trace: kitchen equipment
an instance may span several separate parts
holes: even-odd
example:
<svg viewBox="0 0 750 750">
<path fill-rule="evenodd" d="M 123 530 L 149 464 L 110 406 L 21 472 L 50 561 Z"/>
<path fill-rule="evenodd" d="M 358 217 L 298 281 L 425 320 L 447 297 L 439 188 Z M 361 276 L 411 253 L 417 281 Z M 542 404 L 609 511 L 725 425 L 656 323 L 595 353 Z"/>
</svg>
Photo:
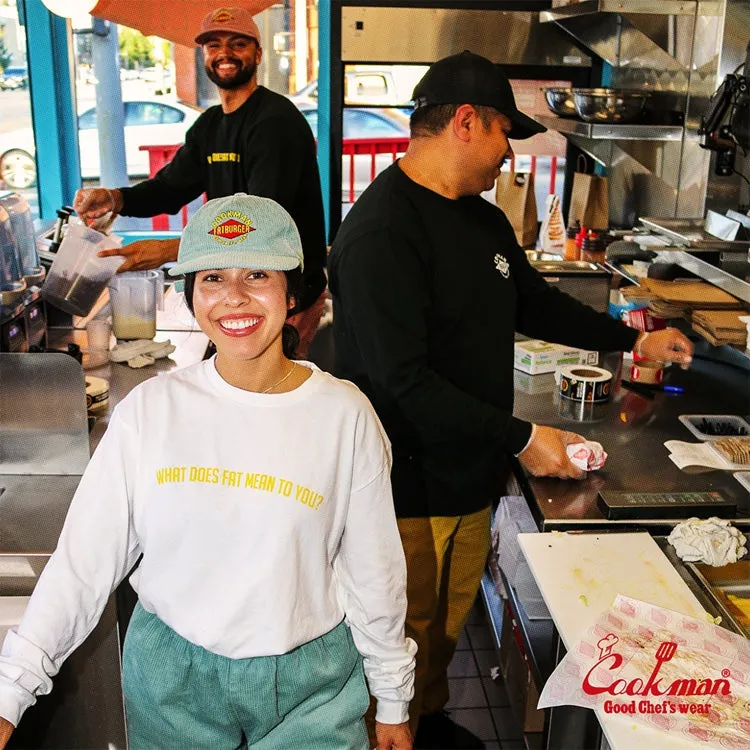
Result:
<svg viewBox="0 0 750 750">
<path fill-rule="evenodd" d="M 156 333 L 156 311 L 161 305 L 163 282 L 163 276 L 160 271 L 150 270 L 119 274 L 109 281 L 110 298 L 112 309 L 112 329 L 116 338 L 125 340 L 140 339 L 152 339 Z"/>
<path fill-rule="evenodd" d="M 696 438 L 705 441 L 712 441 L 728 436 L 745 436 L 750 435 L 750 425 L 742 417 L 735 415 L 717 415 L 691 414 L 689 415 L 679 415 L 679 419 Z"/>
<path fill-rule="evenodd" d="M 676 492 L 654 493 L 612 491 L 604 490 L 599 492 L 597 503 L 600 509 L 607 519 L 612 520 L 628 518 L 684 518 L 695 517 L 706 518 L 717 515 L 724 517 L 736 517 L 737 507 L 736 502 L 726 499 L 718 492 Z"/>
<path fill-rule="evenodd" d="M 113 275 L 124 260 L 122 256 L 100 258 L 96 255 L 100 250 L 120 247 L 120 238 L 104 235 L 81 224 L 69 224 L 42 290 L 43 296 L 48 302 L 66 312 L 81 316 L 87 315 Z"/>
<path fill-rule="evenodd" d="M 18 253 L 16 240 L 9 215 L 4 208 L 0 205 L 0 306 L 9 307 L 18 301 L 26 288 L 26 283 L 23 279 L 20 260 Z"/>
<path fill-rule="evenodd" d="M 738 631 L 750 639 L 750 560 L 746 559 L 717 568 L 702 564 L 688 563 L 687 567 L 707 591 L 712 600 L 718 607 L 724 617 L 737 627 Z"/>
<path fill-rule="evenodd" d="M 545 279 L 549 283 L 598 311 L 606 312 L 608 307 L 611 275 L 609 271 L 599 265 L 582 261 L 532 261 L 531 264 Z"/>
<path fill-rule="evenodd" d="M 687 247 L 695 251 L 733 251 L 737 252 L 750 250 L 750 241 L 733 240 L 733 241 L 719 239 L 712 235 L 706 230 L 705 221 L 702 217 L 698 218 L 663 218 L 641 217 L 638 219 L 642 225 L 671 241 L 674 245 Z"/>
<path fill-rule="evenodd" d="M 587 122 L 610 123 L 626 123 L 631 122 L 640 116 L 650 95 L 648 92 L 603 88 L 573 88 L 573 95 L 576 111 L 581 118 Z"/>
<path fill-rule="evenodd" d="M 542 87 L 541 89 L 544 93 L 546 102 L 549 109 L 554 113 L 563 117 L 577 117 L 577 112 L 573 95 L 573 89 L 568 87 Z"/>
<path fill-rule="evenodd" d="M 22 273 L 28 286 L 42 283 L 46 271 L 40 265 L 31 211 L 28 201 L 17 193 L 12 192 L 0 193 L 0 205 L 8 212 L 13 230 L 15 235 Z"/>
</svg>

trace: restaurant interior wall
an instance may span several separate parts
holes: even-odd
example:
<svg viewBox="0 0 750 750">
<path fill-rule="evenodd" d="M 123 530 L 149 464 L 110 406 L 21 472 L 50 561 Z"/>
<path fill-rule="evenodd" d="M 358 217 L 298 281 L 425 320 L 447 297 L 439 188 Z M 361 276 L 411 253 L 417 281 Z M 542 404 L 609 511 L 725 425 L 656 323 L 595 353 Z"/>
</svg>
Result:
<svg viewBox="0 0 750 750">
<path fill-rule="evenodd" d="M 743 52 L 750 33 L 750 4 L 745 0 L 716 0 L 676 3 L 645 3 L 640 0 L 623 0 L 618 6 L 623 12 L 579 12 L 575 5 L 541 13 L 541 21 L 553 21 L 573 39 L 607 62 L 605 85 L 617 88 L 644 90 L 650 93 L 648 108 L 657 111 L 656 127 L 641 125 L 627 137 L 592 138 L 569 134 L 570 141 L 605 168 L 609 179 L 610 221 L 614 226 L 632 227 L 639 216 L 701 217 L 708 206 L 717 205 L 719 197 L 736 209 L 740 178 L 713 178 L 713 156 L 699 146 L 698 129 L 709 100 L 727 72 L 739 63 L 739 44 Z"/>
<path fill-rule="evenodd" d="M 421 3 L 417 0 L 408 4 L 416 7 L 394 7 L 393 3 L 374 0 L 365 5 L 344 0 L 321 0 L 319 4 L 320 17 L 319 158 L 329 225 L 329 240 L 333 238 L 341 220 L 340 200 L 342 119 L 345 65 L 357 64 L 429 64 L 447 55 L 470 49 L 508 67 L 510 77 L 555 80 L 575 80 L 578 85 L 590 85 L 592 59 L 582 48 L 554 27 L 539 25 L 538 8 L 549 7 L 549 2 L 455 2 Z"/>
</svg>

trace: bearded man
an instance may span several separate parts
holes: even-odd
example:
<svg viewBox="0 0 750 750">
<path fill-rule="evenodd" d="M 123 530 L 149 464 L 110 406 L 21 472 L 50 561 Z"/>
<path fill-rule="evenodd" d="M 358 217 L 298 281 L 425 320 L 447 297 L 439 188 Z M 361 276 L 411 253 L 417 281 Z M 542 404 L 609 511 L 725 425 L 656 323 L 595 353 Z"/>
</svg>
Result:
<svg viewBox="0 0 750 750">
<path fill-rule="evenodd" d="M 207 76 L 219 87 L 220 104 L 206 110 L 187 132 L 185 144 L 170 162 L 152 178 L 130 187 L 111 189 L 101 187 L 78 190 L 73 206 L 82 219 L 90 224 L 112 212 L 126 216 L 149 217 L 164 213 L 174 213 L 205 192 L 209 200 L 241 192 L 275 199 L 292 215 L 300 233 L 304 254 L 304 293 L 289 321 L 298 329 L 301 340 L 297 355 L 304 358 L 323 311 L 326 281 L 324 271 L 326 255 L 323 205 L 314 137 L 305 118 L 288 99 L 258 84 L 256 70 L 262 59 L 261 36 L 252 16 L 245 8 L 220 8 L 205 16 L 195 42 L 201 46 Z M 178 240 L 142 240 L 113 251 L 101 251 L 100 256 L 122 255 L 126 258 L 119 271 L 152 269 L 177 258 Z"/>
</svg>

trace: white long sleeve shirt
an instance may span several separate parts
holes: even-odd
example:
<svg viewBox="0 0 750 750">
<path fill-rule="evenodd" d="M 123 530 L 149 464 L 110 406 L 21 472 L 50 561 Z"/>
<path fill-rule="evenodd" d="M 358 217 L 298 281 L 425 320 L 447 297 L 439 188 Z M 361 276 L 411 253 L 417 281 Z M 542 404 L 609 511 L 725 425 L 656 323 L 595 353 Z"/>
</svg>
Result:
<svg viewBox="0 0 750 750">
<path fill-rule="evenodd" d="M 52 688 L 51 677 L 95 626 L 112 591 L 144 555 L 131 580 L 143 606 L 187 640 L 230 659 L 283 654 L 326 633 L 345 617 L 361 654 L 371 693 L 377 698 L 377 721 L 396 724 L 406 720 L 413 687 L 415 643 L 404 636 L 406 570 L 390 492 L 390 444 L 369 402 L 355 386 L 314 368 L 311 377 L 294 392 L 264 395 L 235 388 L 221 378 L 212 360 L 144 382 L 120 402 L 74 496 L 57 548 L 41 575 L 20 626 L 7 634 L 0 656 L 0 715 L 16 726 L 24 710 Z"/>
</svg>

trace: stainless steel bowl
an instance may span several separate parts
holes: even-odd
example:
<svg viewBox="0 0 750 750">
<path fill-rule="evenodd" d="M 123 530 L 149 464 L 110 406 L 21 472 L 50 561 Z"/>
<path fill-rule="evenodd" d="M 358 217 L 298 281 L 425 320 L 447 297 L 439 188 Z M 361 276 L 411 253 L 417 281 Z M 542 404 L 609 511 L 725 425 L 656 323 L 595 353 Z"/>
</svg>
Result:
<svg viewBox="0 0 750 750">
<path fill-rule="evenodd" d="M 547 105 L 552 112 L 563 117 L 576 117 L 577 113 L 573 96 L 573 89 L 564 87 L 544 87 L 540 90 L 544 92 Z"/>
<path fill-rule="evenodd" d="M 650 93 L 646 92 L 604 88 L 576 88 L 572 90 L 577 113 L 584 121 L 602 123 L 625 123 L 634 121 L 642 112 Z"/>
</svg>

